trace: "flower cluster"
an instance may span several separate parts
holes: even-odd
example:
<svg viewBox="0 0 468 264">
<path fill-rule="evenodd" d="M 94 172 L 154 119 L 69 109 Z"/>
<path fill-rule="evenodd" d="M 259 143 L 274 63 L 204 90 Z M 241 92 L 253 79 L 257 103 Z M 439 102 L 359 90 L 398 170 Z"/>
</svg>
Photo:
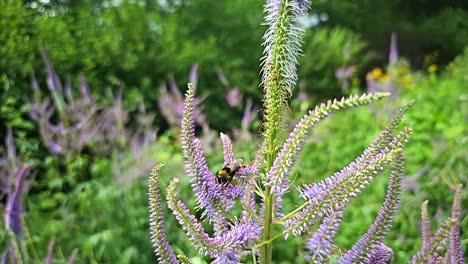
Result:
<svg viewBox="0 0 468 264">
<path fill-rule="evenodd" d="M 289 132 L 285 127 L 284 116 L 287 100 L 297 79 L 296 70 L 297 58 L 299 51 L 299 38 L 302 32 L 297 22 L 307 13 L 310 2 L 295 0 L 267 0 L 265 7 L 267 30 L 265 35 L 262 83 L 265 91 L 262 142 L 253 161 L 244 163 L 235 168 L 228 167 L 236 160 L 231 141 L 227 135 L 221 133 L 224 158 L 223 168 L 216 176 L 207 165 L 203 142 L 195 135 L 196 110 L 198 103 L 195 96 L 196 89 L 193 84 L 188 84 L 181 121 L 181 144 L 185 161 L 185 169 L 196 200 L 196 210 L 202 215 L 199 220 L 183 202 L 177 199 L 179 178 L 174 177 L 167 190 L 166 200 L 169 208 L 187 235 L 193 246 L 200 254 L 211 257 L 214 263 L 238 263 L 250 253 L 253 260 L 268 264 L 272 262 L 272 251 L 275 238 L 307 235 L 305 258 L 312 263 L 328 263 L 333 259 L 340 263 L 367 263 L 380 264 L 389 263 L 393 258 L 393 250 L 384 244 L 384 239 L 390 231 L 399 206 L 404 174 L 404 159 L 403 150 L 413 132 L 410 126 L 397 130 L 405 112 L 411 106 L 411 102 L 397 112 L 393 119 L 360 156 L 330 177 L 320 182 L 296 186 L 304 202 L 291 212 L 284 212 L 282 206 L 283 198 L 295 184 L 290 175 L 303 147 L 316 124 L 336 111 L 368 104 L 386 97 L 389 93 L 373 93 L 332 100 L 319 105 L 305 114 Z M 341 254 L 334 242 L 344 211 L 351 200 L 359 194 L 375 178 L 390 166 L 389 182 L 384 202 L 373 223 L 351 249 Z M 187 263 L 191 260 L 186 256 L 175 256 L 166 239 L 162 213 L 161 198 L 159 194 L 159 173 L 162 166 L 157 166 L 150 177 L 149 186 L 151 236 L 156 254 L 162 263 Z M 434 236 L 427 234 L 428 240 L 415 258 L 417 263 L 431 263 L 425 261 L 440 250 L 440 244 L 445 245 L 451 236 L 449 250 L 451 260 L 462 260 L 458 226 L 460 217 L 460 199 L 458 190 L 451 220 Z M 231 178 L 225 182 L 218 181 L 219 173 L 229 174 Z M 207 233 L 203 225 L 210 225 L 214 228 L 212 234 Z M 242 210 L 232 210 L 236 204 Z"/>
<path fill-rule="evenodd" d="M 34 94 L 34 100 L 31 104 L 30 109 L 30 117 L 38 123 L 41 137 L 51 153 L 64 155 L 78 153 L 86 146 L 93 142 L 98 151 L 108 150 L 107 146 L 113 143 L 118 143 L 125 138 L 123 126 L 127 120 L 127 112 L 123 109 L 122 102 L 122 90 L 120 90 L 116 96 L 111 95 L 114 101 L 112 106 L 100 107 L 92 96 L 86 80 L 84 76 L 80 76 L 80 83 L 79 87 L 80 93 L 79 97 L 74 97 L 70 79 L 68 79 L 64 88 L 45 50 L 42 50 L 42 58 L 47 68 L 47 85 L 52 98 L 47 97 L 43 98 L 39 84 L 34 75 L 30 78 Z"/>
<path fill-rule="evenodd" d="M 23 215 L 23 196 L 26 191 L 28 183 L 27 177 L 33 164 L 25 163 L 17 155 L 12 130 L 8 128 L 5 140 L 6 148 L 3 155 L 0 156 L 0 200 L 5 194 L 6 198 L 6 206 L 4 214 L 4 221 L 6 229 L 8 233 L 10 244 L 5 249 L 0 258 L 0 263 L 4 259 L 16 260 L 16 256 L 19 255 L 19 243 L 24 237 L 24 231 L 22 213 Z"/>
</svg>

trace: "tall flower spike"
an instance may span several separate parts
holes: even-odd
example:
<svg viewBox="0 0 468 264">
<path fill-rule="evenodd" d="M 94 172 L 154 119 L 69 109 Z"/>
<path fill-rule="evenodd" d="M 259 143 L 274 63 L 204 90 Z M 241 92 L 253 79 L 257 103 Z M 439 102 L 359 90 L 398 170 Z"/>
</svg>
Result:
<svg viewBox="0 0 468 264">
<path fill-rule="evenodd" d="M 7 229 L 11 231 L 16 237 L 21 238 L 23 237 L 23 231 L 22 220 L 21 216 L 23 208 L 23 204 L 22 199 L 24 182 L 26 174 L 32 165 L 26 164 L 20 169 L 19 169 L 16 181 L 16 186 L 12 193 L 8 194 L 7 203 L 5 217 L 5 222 Z"/>
<path fill-rule="evenodd" d="M 423 245 L 421 249 L 414 255 L 408 263 L 411 264 L 424 264 L 431 263 L 433 256 L 438 252 L 440 248 L 448 243 L 448 240 L 452 226 L 456 224 L 456 221 L 451 218 L 449 218 L 442 224 L 431 239 L 430 242 L 425 245 Z"/>
<path fill-rule="evenodd" d="M 393 250 L 382 243 L 378 244 L 380 245 L 375 246 L 371 254 L 369 262 L 371 264 L 388 264 L 392 263 L 393 257 Z"/>
<path fill-rule="evenodd" d="M 357 162 L 360 158 L 355 161 L 330 177 L 317 184 L 306 187 L 302 192 L 302 196 L 308 199 L 297 211 L 297 214 L 290 217 L 286 217 L 284 234 L 292 233 L 297 236 L 306 231 L 326 214 L 343 206 L 352 198 L 356 196 L 377 175 L 383 171 L 383 167 L 395 158 L 396 154 L 400 152 L 402 147 L 407 141 L 412 132 L 409 127 L 405 132 L 400 133 L 389 145 L 389 148 L 385 148 L 378 154 L 364 162 Z"/>
<path fill-rule="evenodd" d="M 461 196 L 462 186 L 460 183 L 457 187 L 453 204 L 452 211 L 452 217 L 457 223 L 451 228 L 450 233 L 450 237 L 449 254 L 451 263 L 465 263 L 461 241 L 460 229 L 461 213 Z"/>
<path fill-rule="evenodd" d="M 439 227 L 434 236 L 432 236 L 429 242 L 424 244 L 420 250 L 416 253 L 408 263 L 411 264 L 417 264 L 430 263 L 435 254 L 439 254 L 442 249 L 449 246 L 448 255 L 446 255 L 445 259 L 450 259 L 451 263 L 464 263 L 463 254 L 461 247 L 461 240 L 459 245 L 457 234 L 459 235 L 459 225 L 461 210 L 461 185 L 458 185 L 456 191 L 452 209 L 452 217 L 448 219 Z"/>
<path fill-rule="evenodd" d="M 307 13 L 309 1 L 299 0 L 268 0 L 264 6 L 265 18 L 265 24 L 269 27 L 263 37 L 264 41 L 264 49 L 262 61 L 262 84 L 265 93 L 264 100 L 265 113 L 264 118 L 264 146 L 261 150 L 266 148 L 269 155 L 275 155 L 278 150 L 275 146 L 275 142 L 280 132 L 280 126 L 286 105 L 287 99 L 292 92 L 292 88 L 297 80 L 296 66 L 298 57 L 300 52 L 300 38 L 303 32 L 303 28 L 298 25 L 298 21 Z M 256 161 L 263 163 L 258 166 L 262 167 L 266 157 L 263 157 L 265 153 L 261 152 L 260 158 Z M 271 161 L 272 156 L 266 158 Z"/>
<path fill-rule="evenodd" d="M 368 163 L 378 154 L 385 150 L 389 144 L 393 139 L 393 135 L 395 132 L 395 128 L 401 123 L 404 113 L 412 106 L 414 101 L 410 101 L 407 105 L 400 109 L 389 124 L 386 127 L 373 141 L 367 149 L 365 149 L 361 156 L 356 159 L 352 164 L 364 164 Z M 320 183 L 307 186 L 303 189 L 299 190 L 300 196 L 305 199 L 309 199 L 317 194 L 317 193 L 326 189 L 328 184 L 332 179 L 326 179 Z"/>
<path fill-rule="evenodd" d="M 346 264 L 347 263 L 369 263 L 373 253 L 376 249 L 376 247 L 380 245 L 390 230 L 398 208 L 400 200 L 401 186 L 401 182 L 404 172 L 404 162 L 403 155 L 400 151 L 397 155 L 390 173 L 390 181 L 388 187 L 387 194 L 385 198 L 384 203 L 374 222 L 368 230 L 351 249 L 339 259 L 338 263 Z"/>
<path fill-rule="evenodd" d="M 223 206 L 220 203 L 224 197 L 221 189 L 216 184 L 214 176 L 207 165 L 202 143 L 199 139 L 195 138 L 195 131 L 192 116 L 195 88 L 189 83 L 185 101 L 185 106 L 182 120 L 181 135 L 181 144 L 185 161 L 185 168 L 188 175 L 191 178 L 190 181 L 198 203 L 198 209 L 205 209 L 204 215 L 207 215 L 209 220 L 222 219 L 224 218 L 224 210 L 229 210 L 232 205 L 232 202 Z"/>
<path fill-rule="evenodd" d="M 219 236 L 212 238 L 206 233 L 204 229 L 195 216 L 190 214 L 189 210 L 183 202 L 177 201 L 176 197 L 178 194 L 178 179 L 174 178 L 171 182 L 167 190 L 167 197 L 168 206 L 172 211 L 174 215 L 188 236 L 194 247 L 203 255 L 208 255 L 213 258 L 219 257 L 230 251 L 237 250 L 246 245 L 247 242 L 259 236 L 260 228 L 258 224 L 252 221 L 243 223 L 238 223 L 230 228 L 232 229 Z"/>
<path fill-rule="evenodd" d="M 158 256 L 158 260 L 162 263 L 179 263 L 174 253 L 167 240 L 167 238 L 163 220 L 163 212 L 161 202 L 161 197 L 159 189 L 159 176 L 162 165 L 156 165 L 152 171 L 148 180 L 149 190 L 148 194 L 149 200 L 150 220 L 150 228 L 151 238 L 155 254 Z"/>
<path fill-rule="evenodd" d="M 431 228 L 430 221 L 428 213 L 428 202 L 427 200 L 422 203 L 421 208 L 421 234 L 423 245 L 423 246 L 428 244 L 431 240 L 431 236 L 432 236 L 431 232 Z"/>
<path fill-rule="evenodd" d="M 220 133 L 220 137 L 222 142 L 223 147 L 224 159 L 224 164 L 228 164 L 236 160 L 235 159 L 235 158 L 233 150 L 233 146 L 231 141 L 229 137 L 223 133 Z"/>
<path fill-rule="evenodd" d="M 322 223 L 317 230 L 310 239 L 308 239 L 305 245 L 306 249 L 311 253 L 308 255 L 306 255 L 306 259 L 311 263 L 316 263 L 318 264 L 327 262 L 333 247 L 333 242 L 339 228 L 343 215 L 343 208 L 336 211 L 332 212 L 326 217 L 324 219 Z"/>
<path fill-rule="evenodd" d="M 265 22 L 268 28 L 264 36 L 264 57 L 262 58 L 263 72 L 262 80 L 268 94 L 268 88 L 274 87 L 284 89 L 289 93 L 291 93 L 292 86 L 296 83 L 297 79 L 296 67 L 297 63 L 297 59 L 300 53 L 300 38 L 303 33 L 304 29 L 298 25 L 299 20 L 307 13 L 310 1 L 302 0 L 267 0 L 264 10 L 267 14 L 265 18 Z"/>
<path fill-rule="evenodd" d="M 265 185 L 271 187 L 271 192 L 277 200 L 281 200 L 284 193 L 287 187 L 289 179 L 289 174 L 296 161 L 301 150 L 310 132 L 310 129 L 322 119 L 326 117 L 332 112 L 350 107 L 366 104 L 380 99 L 389 94 L 378 93 L 376 94 L 365 94 L 361 96 L 352 96 L 348 98 L 343 98 L 339 101 L 335 99 L 334 101 L 329 101 L 325 104 L 320 105 L 303 117 L 290 134 L 286 142 L 281 149 L 266 177 L 267 181 Z"/>
</svg>

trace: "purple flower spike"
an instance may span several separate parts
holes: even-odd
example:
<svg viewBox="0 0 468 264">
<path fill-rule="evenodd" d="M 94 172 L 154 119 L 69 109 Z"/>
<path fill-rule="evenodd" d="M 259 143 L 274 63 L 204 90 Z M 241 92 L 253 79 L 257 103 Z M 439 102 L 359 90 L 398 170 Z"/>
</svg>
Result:
<svg viewBox="0 0 468 264">
<path fill-rule="evenodd" d="M 229 137 L 223 133 L 220 133 L 220 135 L 223 147 L 224 157 L 224 164 L 228 164 L 235 161 L 235 158 L 233 150 L 233 146 L 231 141 Z"/>
<path fill-rule="evenodd" d="M 243 95 L 239 88 L 237 87 L 230 89 L 226 95 L 226 100 L 229 106 L 232 107 L 238 106 L 241 102 L 243 97 Z"/>
<path fill-rule="evenodd" d="M 401 189 L 401 182 L 404 172 L 404 163 L 403 154 L 399 153 L 396 158 L 390 174 L 390 181 L 388 187 L 387 194 L 385 198 L 384 203 L 374 222 L 368 230 L 351 249 L 339 259 L 338 263 L 344 264 L 351 263 L 369 263 L 373 253 L 380 244 L 383 243 L 383 240 L 389 232 L 399 206 Z"/>
<path fill-rule="evenodd" d="M 190 71 L 189 82 L 196 87 L 197 86 L 198 78 L 198 64 L 193 64 Z"/>
<path fill-rule="evenodd" d="M 232 251 L 228 251 L 230 252 L 226 252 L 218 257 L 212 262 L 210 263 L 215 264 L 237 264 L 241 263 L 238 256 L 237 256 L 236 252 Z"/>
<path fill-rule="evenodd" d="M 336 235 L 343 216 L 343 207 L 331 213 L 329 216 L 325 217 L 322 223 L 317 230 L 312 236 L 311 238 L 307 240 L 305 247 L 311 253 L 305 256 L 307 261 L 314 263 L 325 263 L 329 257 L 331 252 L 333 248 L 333 241 Z"/>
<path fill-rule="evenodd" d="M 191 179 L 190 181 L 194 192 L 197 198 L 198 209 L 205 209 L 204 213 L 210 221 L 215 220 L 224 219 L 224 213 L 230 211 L 234 203 L 233 200 L 227 199 L 226 194 L 224 189 L 216 183 L 215 177 L 208 167 L 201 139 L 195 138 L 194 126 L 192 116 L 195 88 L 190 83 L 187 92 L 181 130 L 181 143 L 185 160 L 185 168 L 187 173 Z M 239 192 L 232 190 L 232 197 L 236 197 Z"/>
<path fill-rule="evenodd" d="M 62 85 L 58 76 L 49 58 L 46 50 L 42 48 L 41 53 L 42 59 L 45 64 L 46 64 L 47 70 L 47 82 L 48 86 L 51 91 L 60 92 L 62 92 Z"/>
<path fill-rule="evenodd" d="M 250 96 L 247 100 L 244 111 L 241 124 L 241 128 L 244 130 L 247 130 L 250 124 L 255 120 L 258 109 L 252 107 L 252 99 Z"/>
<path fill-rule="evenodd" d="M 423 246 L 428 244 L 431 240 L 432 236 L 431 231 L 431 226 L 429 217 L 428 212 L 428 202 L 427 200 L 422 203 L 421 208 L 421 234 L 423 245 Z"/>
<path fill-rule="evenodd" d="M 208 255 L 213 258 L 218 258 L 226 254 L 226 252 L 232 252 L 239 249 L 247 244 L 251 240 L 259 237 L 260 233 L 260 227 L 257 222 L 251 221 L 239 222 L 232 226 L 229 231 L 226 231 L 212 238 L 208 235 L 196 217 L 191 214 L 189 210 L 183 202 L 177 201 L 176 197 L 178 193 L 178 179 L 174 178 L 171 182 L 168 188 L 167 195 L 168 206 L 171 210 L 182 227 L 185 231 L 193 245 L 201 254 Z"/>
<path fill-rule="evenodd" d="M 457 222 L 452 227 L 450 231 L 450 239 L 449 252 L 451 263 L 465 263 L 463 250 L 461 240 L 460 230 L 461 212 L 461 196 L 462 186 L 460 183 L 457 187 L 453 204 L 452 211 L 452 218 Z"/>
<path fill-rule="evenodd" d="M 394 32 L 392 32 L 391 37 L 390 45 L 389 58 L 389 62 L 390 64 L 395 62 L 398 58 L 398 53 L 397 34 Z"/>
<path fill-rule="evenodd" d="M 275 159 L 269 172 L 267 172 L 265 185 L 271 187 L 271 193 L 275 196 L 277 200 L 281 200 L 283 195 L 287 188 L 289 181 L 289 174 L 296 161 L 309 134 L 312 127 L 316 125 L 318 121 L 325 118 L 331 113 L 348 107 L 366 104 L 383 98 L 387 94 L 373 94 L 369 95 L 365 94 L 361 96 L 353 96 L 339 100 L 328 101 L 326 104 L 323 103 L 315 108 L 314 110 L 310 110 L 296 125 Z"/>
<path fill-rule="evenodd" d="M 35 95 L 40 93 L 40 89 L 39 84 L 34 74 L 31 74 L 30 80 L 32 89 Z"/>
<path fill-rule="evenodd" d="M 375 246 L 375 247 L 371 253 L 369 264 L 388 264 L 392 263 L 393 255 L 393 250 L 382 243 L 378 244 L 380 245 Z"/>
<path fill-rule="evenodd" d="M 93 102 L 93 98 L 91 94 L 90 89 L 85 76 L 82 73 L 80 76 L 80 90 L 83 97 L 84 98 L 86 99 L 87 103 L 91 103 Z"/>
<path fill-rule="evenodd" d="M 5 224 L 7 229 L 12 231 L 17 237 L 22 238 L 23 236 L 22 218 L 21 217 L 23 205 L 22 200 L 24 180 L 25 176 L 32 165 L 26 164 L 19 171 L 17 177 L 16 186 L 13 192 L 9 194 L 7 200 L 7 204 L 5 218 Z"/>
<path fill-rule="evenodd" d="M 13 133 L 11 128 L 8 128 L 7 130 L 7 134 L 5 140 L 5 144 L 7 148 L 7 153 L 8 159 L 13 163 L 16 158 L 16 148 L 14 144 Z"/>
<path fill-rule="evenodd" d="M 149 187 L 149 193 L 150 219 L 150 226 L 151 238 L 153 246 L 156 255 L 161 263 L 179 263 L 172 249 L 169 245 L 167 239 L 165 228 L 163 220 L 163 212 L 161 202 L 161 198 L 159 188 L 159 173 L 162 167 L 163 166 L 159 165 L 154 168 L 150 176 L 148 181 Z"/>
</svg>

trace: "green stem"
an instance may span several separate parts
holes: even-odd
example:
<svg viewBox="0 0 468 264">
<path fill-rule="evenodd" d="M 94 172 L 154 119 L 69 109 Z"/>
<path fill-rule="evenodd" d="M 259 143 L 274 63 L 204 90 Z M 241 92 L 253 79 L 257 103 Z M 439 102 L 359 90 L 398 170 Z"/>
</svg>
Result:
<svg viewBox="0 0 468 264">
<path fill-rule="evenodd" d="M 262 248 L 262 263 L 266 264 L 270 264 L 271 263 L 272 247 L 271 243 L 265 243 L 266 241 L 270 241 L 271 239 L 272 229 L 273 201 L 272 197 L 270 193 L 270 187 L 266 187 L 266 198 L 265 200 L 266 204 L 264 222 L 264 226 L 263 239 L 262 239 L 264 242 Z"/>
<path fill-rule="evenodd" d="M 265 245 L 265 244 L 269 244 L 276 239 L 284 235 L 282 234 L 284 233 L 279 233 L 277 234 L 269 240 L 253 246 L 249 248 L 253 250 L 261 247 Z"/>
<path fill-rule="evenodd" d="M 273 221 L 272 225 L 273 224 L 276 224 L 281 223 L 296 216 L 297 213 L 305 207 L 311 203 L 311 200 L 309 200 L 297 208 L 296 209 L 285 216 L 277 220 Z"/>
<path fill-rule="evenodd" d="M 251 208 L 243 203 L 242 200 L 239 200 L 243 208 L 247 210 L 248 213 L 261 223 L 263 220 L 254 212 L 253 212 Z"/>
</svg>

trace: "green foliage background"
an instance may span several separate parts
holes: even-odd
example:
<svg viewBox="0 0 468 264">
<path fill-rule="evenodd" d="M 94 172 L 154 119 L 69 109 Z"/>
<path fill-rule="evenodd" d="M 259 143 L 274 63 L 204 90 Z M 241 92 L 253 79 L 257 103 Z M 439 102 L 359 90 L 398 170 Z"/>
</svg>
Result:
<svg viewBox="0 0 468 264">
<path fill-rule="evenodd" d="M 211 129 L 228 133 L 240 124 L 242 108 L 228 108 L 225 102 L 226 89 L 217 78 L 217 70 L 223 70 L 232 86 L 238 86 L 246 96 L 253 97 L 256 105 L 261 106 L 262 91 L 259 87 L 259 62 L 262 55 L 263 15 L 261 11 L 264 1 L 256 0 L 211 1 L 205 0 L 129 1 L 37 1 L 1 0 L 0 5 L 0 129 L 2 136 L 7 126 L 14 129 L 17 148 L 23 159 L 34 161 L 36 174 L 29 193 L 25 198 L 26 209 L 24 217 L 28 232 L 27 247 L 33 260 L 43 261 L 49 240 L 55 235 L 56 241 L 54 263 L 63 263 L 74 248 L 79 248 L 78 263 L 155 263 L 148 232 L 147 188 L 145 179 L 141 178 L 125 185 L 119 184 L 113 173 L 118 158 L 83 153 L 72 157 L 55 156 L 48 153 L 27 113 L 30 90 L 30 75 L 34 72 L 45 88 L 45 68 L 40 59 L 40 48 L 46 48 L 60 76 L 69 76 L 75 85 L 81 72 L 88 78 L 93 94 L 105 102 L 107 89 L 124 88 L 125 108 L 134 111 L 138 100 L 144 100 L 150 111 L 158 112 L 156 102 L 161 84 L 172 74 L 180 86 L 187 82 L 190 65 L 199 63 L 199 94 L 207 95 L 203 104 Z M 412 99 L 416 100 L 414 107 L 406 114 L 405 123 L 414 126 L 414 135 L 406 151 L 408 177 L 396 223 L 386 243 L 395 250 L 396 264 L 406 261 L 420 246 L 418 227 L 419 205 L 427 198 L 435 223 L 448 214 L 453 196 L 450 188 L 459 183 L 467 184 L 467 94 L 468 50 L 464 50 L 468 41 L 468 4 L 464 1 L 453 1 L 449 4 L 438 1 L 352 1 L 314 0 L 303 43 L 304 54 L 300 59 L 298 90 L 311 95 L 306 103 L 292 96 L 291 111 L 295 121 L 309 107 L 318 102 L 353 92 L 363 92 L 365 85 L 365 73 L 375 67 L 383 67 L 387 62 L 389 36 L 392 31 L 398 32 L 400 53 L 413 67 L 409 73 L 413 82 L 399 87 L 397 99 L 335 115 L 317 127 L 296 168 L 296 183 L 320 181 L 353 160 L 371 141 L 391 117 L 392 111 Z M 347 210 L 337 243 L 347 250 L 365 231 L 382 205 L 387 179 L 380 176 L 366 191 L 353 201 Z M 166 163 L 163 172 L 163 187 L 174 176 L 182 177 L 182 199 L 193 207 L 193 195 L 188 188 L 188 179 L 184 175 L 181 151 L 163 118 L 159 114 L 154 123 L 161 132 L 148 155 L 156 162 Z M 276 250 L 273 257 L 280 263 L 303 263 L 301 238 L 275 244 L 277 248 L 293 248 L 298 250 Z M 174 218 L 166 213 L 166 225 L 170 240 L 176 252 L 194 252 Z M 351 88 L 343 91 L 335 76 L 336 68 L 354 65 Z M 236 143 L 237 155 L 247 161 L 252 159 L 257 142 L 245 141 Z M 219 144 L 207 150 L 211 168 L 218 168 L 222 162 Z M 285 201 L 285 209 L 291 209 L 301 202 L 292 191 Z M 5 230 L 0 229 L 0 253 L 7 243 Z M 433 73 L 425 72 L 430 64 L 438 65 L 440 71 Z M 195 263 L 208 260 L 189 253 Z M 462 231 L 466 233 L 468 222 L 466 216 L 462 222 Z M 136 166 L 137 162 L 128 158 L 124 166 Z M 467 234 L 463 234 L 464 249 L 468 249 Z M 468 193 L 464 191 L 463 198 L 466 205 Z"/>
</svg>

